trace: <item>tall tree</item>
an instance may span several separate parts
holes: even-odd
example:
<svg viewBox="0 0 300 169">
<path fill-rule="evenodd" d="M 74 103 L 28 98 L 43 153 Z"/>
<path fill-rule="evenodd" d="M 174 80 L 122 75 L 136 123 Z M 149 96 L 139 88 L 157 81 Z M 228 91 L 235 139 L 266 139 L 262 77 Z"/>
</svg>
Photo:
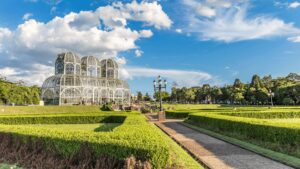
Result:
<svg viewBox="0 0 300 169">
<path fill-rule="evenodd" d="M 144 97 L 144 101 L 150 101 L 151 99 L 148 93 L 146 93 Z"/>
<path fill-rule="evenodd" d="M 143 101 L 143 96 L 142 92 L 138 91 L 137 94 L 137 100 L 139 101 Z"/>
</svg>

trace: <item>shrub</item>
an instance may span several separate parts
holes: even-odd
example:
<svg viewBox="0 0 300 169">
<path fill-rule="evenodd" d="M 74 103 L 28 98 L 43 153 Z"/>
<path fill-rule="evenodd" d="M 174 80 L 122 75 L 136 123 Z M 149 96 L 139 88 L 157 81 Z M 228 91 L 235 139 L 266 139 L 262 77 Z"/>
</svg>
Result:
<svg viewBox="0 0 300 169">
<path fill-rule="evenodd" d="M 176 111 L 172 111 L 168 110 L 167 112 L 166 110 L 166 117 L 169 118 L 173 118 L 180 119 L 187 118 L 190 113 L 191 112 L 184 112 Z"/>
<path fill-rule="evenodd" d="M 151 108 L 141 107 L 141 113 L 145 114 L 146 113 L 151 113 Z"/>
<path fill-rule="evenodd" d="M 99 109 L 102 111 L 114 111 L 112 104 L 113 103 L 109 103 L 102 105 L 103 106 Z"/>
</svg>

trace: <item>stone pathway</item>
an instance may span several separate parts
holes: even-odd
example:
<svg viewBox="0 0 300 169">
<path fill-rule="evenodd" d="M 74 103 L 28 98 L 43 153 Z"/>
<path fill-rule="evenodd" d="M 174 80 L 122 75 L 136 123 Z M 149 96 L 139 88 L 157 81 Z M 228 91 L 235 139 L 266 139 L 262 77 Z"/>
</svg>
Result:
<svg viewBox="0 0 300 169">
<path fill-rule="evenodd" d="M 293 168 L 275 161 L 239 147 L 199 132 L 183 125 L 181 120 L 167 120 L 163 122 L 158 122 L 154 115 L 147 115 L 148 118 L 172 138 L 182 146 L 188 151 L 196 158 L 203 163 L 209 168 L 214 169 L 233 169 L 231 168 L 240 169 L 290 169 Z"/>
</svg>

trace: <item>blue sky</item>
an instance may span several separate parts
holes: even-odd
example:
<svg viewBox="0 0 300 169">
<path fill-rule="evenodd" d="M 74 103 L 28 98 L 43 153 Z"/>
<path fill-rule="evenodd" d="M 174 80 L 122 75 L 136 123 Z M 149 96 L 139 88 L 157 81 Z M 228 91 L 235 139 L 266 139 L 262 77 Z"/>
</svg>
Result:
<svg viewBox="0 0 300 169">
<path fill-rule="evenodd" d="M 180 86 L 195 86 L 207 83 L 214 85 L 222 85 L 232 83 L 236 77 L 245 82 L 250 81 L 252 74 L 279 76 L 284 76 L 291 72 L 300 73 L 300 1 L 294 0 L 234 0 L 165 0 L 157 1 L 153 0 L 143 1 L 87 0 L 83 1 L 75 0 L 3 0 L 0 6 L 0 73 L 13 81 L 23 80 L 29 84 L 41 84 L 45 78 L 53 74 L 54 61 L 57 53 L 71 50 L 82 56 L 92 54 L 101 57 L 114 57 L 122 66 L 120 73 L 122 78 L 128 80 L 133 93 L 140 91 L 152 93 L 152 81 L 159 73 L 169 81 L 169 88 L 174 81 Z"/>
</svg>

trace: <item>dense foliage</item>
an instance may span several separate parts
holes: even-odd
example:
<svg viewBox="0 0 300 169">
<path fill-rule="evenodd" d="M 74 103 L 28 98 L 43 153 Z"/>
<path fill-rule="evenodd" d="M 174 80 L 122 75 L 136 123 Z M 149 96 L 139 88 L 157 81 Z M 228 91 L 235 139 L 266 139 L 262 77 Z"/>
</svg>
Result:
<svg viewBox="0 0 300 169">
<path fill-rule="evenodd" d="M 3 104 L 11 104 L 13 103 L 17 105 L 23 105 L 38 104 L 40 100 L 40 88 L 36 86 L 29 87 L 24 85 L 24 83 L 20 81 L 20 82 L 15 83 L 8 81 L 4 78 L 1 78 L 0 76 L 0 105 Z"/>
<path fill-rule="evenodd" d="M 237 104 L 260 105 L 266 105 L 270 104 L 271 99 L 271 95 L 275 105 L 300 105 L 300 75 L 292 73 L 285 77 L 281 77 L 274 79 L 270 76 L 266 76 L 261 79 L 258 75 L 254 75 L 250 83 L 243 83 L 238 79 L 235 80 L 233 85 L 226 85 L 222 87 L 214 86 L 213 87 L 208 84 L 204 84 L 202 87 L 198 87 L 186 88 L 187 87 L 179 88 L 173 87 L 171 93 L 169 97 L 163 99 L 171 102 L 182 103 L 207 103 L 230 104 Z"/>
</svg>

